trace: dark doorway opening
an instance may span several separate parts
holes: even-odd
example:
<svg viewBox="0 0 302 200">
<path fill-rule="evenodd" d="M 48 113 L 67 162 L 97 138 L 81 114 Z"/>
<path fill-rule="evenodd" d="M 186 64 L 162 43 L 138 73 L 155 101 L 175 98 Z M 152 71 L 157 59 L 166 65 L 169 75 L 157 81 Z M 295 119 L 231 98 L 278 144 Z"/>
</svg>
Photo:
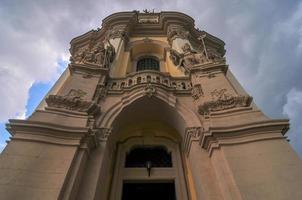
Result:
<svg viewBox="0 0 302 200">
<path fill-rule="evenodd" d="M 122 200 L 172 200 L 176 200 L 174 183 L 124 183 L 123 186 Z"/>
</svg>

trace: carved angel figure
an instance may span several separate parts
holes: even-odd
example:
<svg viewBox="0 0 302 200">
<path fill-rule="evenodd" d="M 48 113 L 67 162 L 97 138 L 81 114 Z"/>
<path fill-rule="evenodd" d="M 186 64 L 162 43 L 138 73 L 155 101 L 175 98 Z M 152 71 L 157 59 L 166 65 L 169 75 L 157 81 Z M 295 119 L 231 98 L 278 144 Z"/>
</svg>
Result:
<svg viewBox="0 0 302 200">
<path fill-rule="evenodd" d="M 183 58 L 183 63 L 184 67 L 189 69 L 193 67 L 194 65 L 198 64 L 202 64 L 208 61 L 204 52 L 205 51 L 200 52 L 193 50 L 189 44 L 187 43 L 182 47 L 183 53 L 184 51 Z"/>
</svg>

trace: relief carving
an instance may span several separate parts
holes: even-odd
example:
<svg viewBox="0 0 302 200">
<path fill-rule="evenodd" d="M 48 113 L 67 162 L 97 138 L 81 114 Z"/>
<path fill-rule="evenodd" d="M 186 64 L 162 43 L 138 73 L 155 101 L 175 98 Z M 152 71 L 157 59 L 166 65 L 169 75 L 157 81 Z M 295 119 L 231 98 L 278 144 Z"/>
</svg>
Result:
<svg viewBox="0 0 302 200">
<path fill-rule="evenodd" d="M 76 100 L 77 99 L 82 99 L 87 93 L 83 91 L 80 89 L 72 89 L 63 97 Z"/>
<path fill-rule="evenodd" d="M 183 59 L 182 57 L 183 63 L 182 61 L 183 67 L 184 67 L 188 70 L 192 68 L 194 65 L 206 63 L 209 60 L 207 60 L 205 52 L 203 51 L 200 52 L 200 51 L 193 50 L 189 44 L 187 43 L 182 47 L 183 53 Z"/>
<path fill-rule="evenodd" d="M 64 96 L 56 95 L 49 95 L 45 100 L 48 106 L 50 107 L 63 109 L 80 112 L 85 112 L 88 114 L 95 114 L 99 111 L 99 107 L 95 102 L 82 100 L 82 99 L 86 94 L 87 93 L 79 89 L 78 90 L 72 89 L 68 94 Z"/>
<path fill-rule="evenodd" d="M 123 38 L 127 36 L 126 29 L 127 28 L 123 25 L 119 25 L 121 26 L 115 26 L 107 32 L 107 34 L 106 39 L 108 40 L 118 38 Z"/>
<path fill-rule="evenodd" d="M 204 50 L 206 48 L 201 48 L 202 50 L 196 50 L 192 49 L 189 43 L 185 43 L 183 47 L 182 48 L 183 53 L 180 53 L 173 49 L 170 50 L 170 58 L 172 61 L 174 65 L 182 67 L 187 71 L 190 71 L 191 68 L 197 65 L 205 64 L 210 63 L 220 63 L 225 62 L 225 59 L 221 57 L 219 53 L 215 52 L 217 51 L 213 49 L 208 49 Z"/>
<path fill-rule="evenodd" d="M 112 131 L 112 129 L 110 128 L 101 128 L 98 132 L 99 140 L 102 141 L 107 141 L 107 140 L 110 135 Z"/>
<path fill-rule="evenodd" d="M 200 99 L 199 98 L 200 96 L 204 96 L 203 90 L 202 89 L 201 84 L 197 84 L 193 86 L 192 89 L 191 93 L 194 100 Z"/>
<path fill-rule="evenodd" d="M 148 15 L 149 14 L 145 15 L 147 14 L 143 15 L 138 15 L 138 23 L 143 24 L 154 24 L 159 23 L 159 16 L 157 15 L 152 14 Z"/>
<path fill-rule="evenodd" d="M 168 27 L 167 34 L 168 40 L 171 45 L 172 43 L 175 38 L 188 39 L 190 34 L 189 35 L 189 31 L 186 31 L 182 26 L 176 25 L 171 25 Z"/>
<path fill-rule="evenodd" d="M 219 111 L 239 107 L 245 107 L 249 106 L 252 101 L 252 97 L 248 96 L 241 96 L 229 94 L 226 89 L 222 89 L 218 90 L 216 88 L 211 94 L 212 100 L 208 101 L 203 104 L 199 106 L 199 113 L 202 115 L 207 115 L 211 112 Z"/>
<path fill-rule="evenodd" d="M 70 59 L 71 63 L 80 64 L 94 64 L 102 67 L 103 68 L 109 68 L 110 65 L 114 59 L 115 55 L 115 51 L 114 47 L 110 43 L 105 47 L 104 43 L 102 41 L 101 43 L 97 43 L 90 51 L 88 48 L 81 49 L 76 52 Z"/>
<path fill-rule="evenodd" d="M 154 95 L 156 94 L 156 90 L 155 86 L 151 84 L 147 84 L 147 85 L 144 90 L 146 95 L 150 98 Z"/>
</svg>

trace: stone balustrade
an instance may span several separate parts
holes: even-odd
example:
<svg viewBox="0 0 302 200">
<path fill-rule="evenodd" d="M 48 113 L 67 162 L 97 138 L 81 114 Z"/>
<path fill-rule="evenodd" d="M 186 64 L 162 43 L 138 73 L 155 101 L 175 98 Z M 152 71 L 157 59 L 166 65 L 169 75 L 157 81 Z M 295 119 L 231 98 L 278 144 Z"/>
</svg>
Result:
<svg viewBox="0 0 302 200">
<path fill-rule="evenodd" d="M 108 92 L 111 93 L 117 92 L 121 92 L 125 90 L 130 90 L 134 88 L 138 87 L 141 85 L 149 84 L 150 83 L 164 89 L 176 92 L 191 92 L 192 86 L 189 77 L 173 77 L 166 73 L 159 72 L 150 70 L 146 70 L 142 71 L 128 74 L 126 77 L 122 78 L 111 78 L 109 82 L 107 84 Z"/>
</svg>

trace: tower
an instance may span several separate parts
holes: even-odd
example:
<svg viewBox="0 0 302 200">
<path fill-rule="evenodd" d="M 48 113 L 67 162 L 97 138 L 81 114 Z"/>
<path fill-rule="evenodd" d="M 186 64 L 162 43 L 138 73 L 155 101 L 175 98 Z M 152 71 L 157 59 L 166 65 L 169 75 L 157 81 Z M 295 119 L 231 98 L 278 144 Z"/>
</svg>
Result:
<svg viewBox="0 0 302 200">
<path fill-rule="evenodd" d="M 290 146 L 284 136 L 288 128 L 288 120 L 273 120 L 265 116 L 236 80 L 226 64 L 224 42 L 208 33 L 194 28 L 194 21 L 191 17 L 179 12 L 167 12 L 155 13 L 147 11 L 143 13 L 134 11 L 115 13 L 105 18 L 100 29 L 90 31 L 71 40 L 71 57 L 69 66 L 33 114 L 27 120 L 9 120 L 8 129 L 12 135 L 11 140 L 0 156 L 0 196 L 4 199 L 99 199 L 104 200 L 133 199 L 175 199 L 179 200 L 196 199 L 200 200 L 207 199 L 302 199 L 302 163 Z"/>
</svg>

